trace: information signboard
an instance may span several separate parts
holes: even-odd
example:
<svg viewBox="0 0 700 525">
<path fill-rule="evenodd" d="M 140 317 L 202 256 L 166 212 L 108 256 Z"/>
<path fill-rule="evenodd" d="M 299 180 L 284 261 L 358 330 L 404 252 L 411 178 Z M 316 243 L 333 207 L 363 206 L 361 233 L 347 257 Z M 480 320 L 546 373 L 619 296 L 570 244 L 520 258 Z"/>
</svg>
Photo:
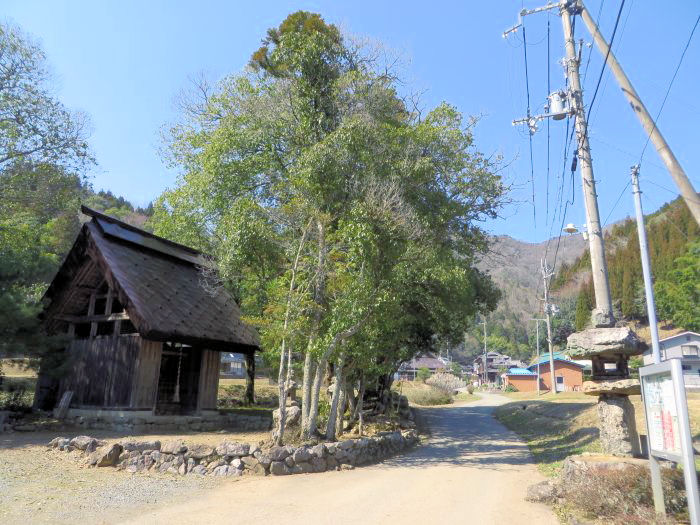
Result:
<svg viewBox="0 0 700 525">
<path fill-rule="evenodd" d="M 700 496 L 698 489 L 693 447 L 690 429 L 682 365 L 681 359 L 671 359 L 659 363 L 639 368 L 643 403 L 646 419 L 649 450 L 649 457 L 656 512 L 663 512 L 664 502 L 659 464 L 657 458 L 673 461 L 683 465 L 684 475 L 691 525 L 700 525 Z"/>
</svg>

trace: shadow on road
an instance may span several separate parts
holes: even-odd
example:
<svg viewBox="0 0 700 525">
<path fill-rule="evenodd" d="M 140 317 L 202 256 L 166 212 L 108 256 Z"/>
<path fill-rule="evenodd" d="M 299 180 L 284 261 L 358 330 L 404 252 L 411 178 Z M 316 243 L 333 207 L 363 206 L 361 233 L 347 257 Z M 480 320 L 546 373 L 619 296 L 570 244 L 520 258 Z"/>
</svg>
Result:
<svg viewBox="0 0 700 525">
<path fill-rule="evenodd" d="M 533 463 L 533 459 L 527 446 L 501 424 L 492 417 L 494 406 L 470 405 L 470 406 L 430 409 L 420 408 L 421 416 L 430 429 L 431 435 L 423 445 L 408 453 L 387 460 L 378 467 L 382 468 L 411 467 L 422 467 L 439 465 L 452 466 L 467 466 L 499 470 Z"/>
</svg>

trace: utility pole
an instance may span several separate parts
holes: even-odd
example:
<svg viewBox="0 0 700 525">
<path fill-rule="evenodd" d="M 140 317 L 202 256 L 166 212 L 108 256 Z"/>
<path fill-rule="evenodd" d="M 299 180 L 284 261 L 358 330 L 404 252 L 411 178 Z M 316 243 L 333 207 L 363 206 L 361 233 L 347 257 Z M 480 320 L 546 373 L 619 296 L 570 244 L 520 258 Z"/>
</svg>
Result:
<svg viewBox="0 0 700 525">
<path fill-rule="evenodd" d="M 566 74 L 569 80 L 571 109 L 575 118 L 575 126 L 578 144 L 578 157 L 580 165 L 589 239 L 589 246 L 596 303 L 596 307 L 593 313 L 594 326 L 610 326 L 614 325 L 611 296 L 605 257 L 603 233 L 599 214 L 595 182 L 594 177 L 587 130 L 587 124 L 579 73 L 579 58 L 576 52 L 571 16 L 576 14 L 577 6 L 563 1 L 561 9 L 561 16 L 565 41 L 566 57 Z"/>
<path fill-rule="evenodd" d="M 581 13 L 581 18 L 588 29 L 601 53 L 606 56 L 611 70 L 639 120 L 673 179 L 679 188 L 680 192 L 696 222 L 700 225 L 700 199 L 691 182 L 652 118 L 609 46 L 600 32 L 595 22 L 582 2 L 578 7 Z"/>
<path fill-rule="evenodd" d="M 537 352 L 536 350 L 537 360 L 537 395 L 540 396 L 540 359 L 539 336 L 539 322 L 546 322 L 546 319 L 533 318 L 531 320 L 536 322 L 536 344 Z"/>
<path fill-rule="evenodd" d="M 661 362 L 657 321 L 655 309 L 655 303 L 648 248 L 644 220 L 638 176 L 639 172 L 639 165 L 631 166 L 631 174 L 636 216 L 638 234 L 645 289 L 648 317 L 652 343 L 652 351 L 655 365 Z"/>
<path fill-rule="evenodd" d="M 577 15 L 581 10 L 580 0 L 563 0 L 559 2 L 550 2 L 541 8 L 520 10 L 520 22 L 503 33 L 504 38 L 522 26 L 522 17 L 549 10 L 558 9 L 562 21 L 566 52 L 565 71 L 569 86 L 567 92 L 560 91 L 549 94 L 548 113 L 515 120 L 513 124 L 527 123 L 531 134 L 537 131 L 536 123 L 546 118 L 560 120 L 566 117 L 574 117 L 577 140 L 577 156 L 580 166 L 586 216 L 589 247 L 596 306 L 591 316 L 596 327 L 614 326 L 615 321 L 612 308 L 612 303 L 605 256 L 603 233 L 600 218 L 587 129 L 587 123 L 579 73 L 580 57 L 576 50 L 571 17 Z"/>
<path fill-rule="evenodd" d="M 545 318 L 547 330 L 547 337 L 549 353 L 550 377 L 550 387 L 552 392 L 556 394 L 556 388 L 554 367 L 553 348 L 551 330 L 551 310 L 549 302 L 549 279 L 553 274 L 553 270 L 548 265 L 544 257 L 541 261 L 541 266 L 544 284 L 544 304 Z"/>
<path fill-rule="evenodd" d="M 487 356 L 487 347 L 486 340 L 487 334 L 486 319 L 484 319 L 481 324 L 483 324 L 484 328 L 484 352 L 483 356 L 484 376 L 484 384 L 488 384 L 488 379 Z"/>
</svg>

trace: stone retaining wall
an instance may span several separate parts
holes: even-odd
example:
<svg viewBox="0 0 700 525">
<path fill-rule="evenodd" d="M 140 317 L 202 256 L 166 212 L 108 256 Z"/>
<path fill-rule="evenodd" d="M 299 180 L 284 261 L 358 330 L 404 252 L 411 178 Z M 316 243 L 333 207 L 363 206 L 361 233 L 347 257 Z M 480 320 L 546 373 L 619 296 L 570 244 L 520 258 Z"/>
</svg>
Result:
<svg viewBox="0 0 700 525">
<path fill-rule="evenodd" d="M 285 475 L 347 469 L 360 465 L 376 462 L 405 450 L 418 443 L 419 439 L 414 430 L 381 433 L 374 436 L 329 443 L 296 447 L 290 445 L 262 449 L 259 445 L 224 441 L 216 447 L 201 444 L 187 445 L 180 441 L 162 442 L 133 441 L 107 444 L 89 436 L 79 436 L 72 439 L 57 437 L 49 443 L 49 447 L 68 452 L 75 450 L 81 451 L 90 466 L 111 466 L 131 472 L 152 471 L 181 475 L 241 476 L 245 474 L 256 475 Z"/>
</svg>

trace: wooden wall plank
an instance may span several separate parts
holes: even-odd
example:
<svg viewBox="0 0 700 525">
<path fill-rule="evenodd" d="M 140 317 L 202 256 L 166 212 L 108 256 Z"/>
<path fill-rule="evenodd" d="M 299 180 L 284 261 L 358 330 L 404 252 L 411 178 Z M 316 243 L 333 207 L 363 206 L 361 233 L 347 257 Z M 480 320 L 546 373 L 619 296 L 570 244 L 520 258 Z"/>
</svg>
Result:
<svg viewBox="0 0 700 525">
<path fill-rule="evenodd" d="M 134 368 L 132 373 L 133 379 L 130 400 L 130 407 L 136 409 L 152 410 L 155 406 L 160 370 L 163 343 L 149 340 L 136 336 L 122 336 L 133 338 L 138 344 L 138 352 L 137 357 L 134 361 Z"/>
<path fill-rule="evenodd" d="M 220 360 L 220 352 L 209 350 L 202 350 L 202 363 L 200 371 L 198 405 L 198 410 L 215 410 L 217 406 L 219 376 Z"/>
</svg>

